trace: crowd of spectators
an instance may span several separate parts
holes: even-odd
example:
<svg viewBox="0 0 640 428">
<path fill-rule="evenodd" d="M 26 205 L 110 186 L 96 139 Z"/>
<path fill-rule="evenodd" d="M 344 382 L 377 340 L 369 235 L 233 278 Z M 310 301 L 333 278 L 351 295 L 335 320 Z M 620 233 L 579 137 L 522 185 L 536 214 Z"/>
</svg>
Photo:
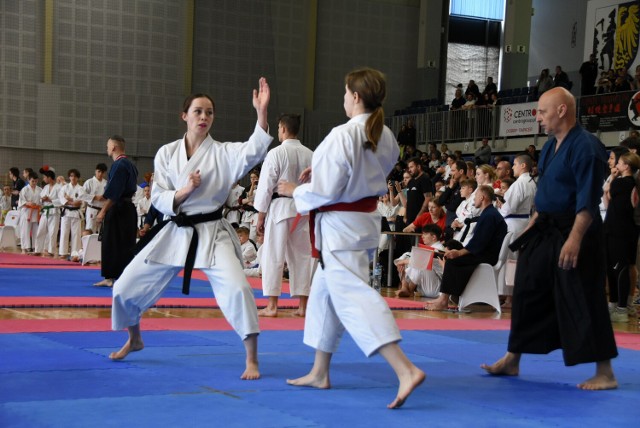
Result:
<svg viewBox="0 0 640 428">
<path fill-rule="evenodd" d="M 489 259 L 497 257 L 494 253 L 508 230 L 514 238 L 524 229 L 534 208 L 538 153 L 533 145 L 515 156 L 493 155 L 488 139 L 484 139 L 473 154 L 464 157 L 460 151 L 451 151 L 446 144 L 429 144 L 424 152 L 416 149 L 416 134 L 413 122 L 409 120 L 402 128 L 398 139 L 402 154 L 388 177 L 388 193 L 379 198 L 378 209 L 383 218 L 383 230 L 421 234 L 422 244 L 439 251 L 445 250 L 491 252 Z M 16 209 L 20 212 L 19 235 L 22 253 L 78 261 L 82 256 L 81 235 L 99 233 L 98 229 L 90 220 L 91 212 L 99 208 L 106 183 L 106 164 L 97 164 L 93 178 L 82 181 L 78 169 L 69 169 L 66 179 L 49 166 L 40 167 L 39 174 L 30 168 L 9 170 L 10 184 L 3 187 L 0 199 L 1 223 L 9 210 Z M 635 260 L 640 212 L 632 204 L 632 192 L 637 201 L 635 177 L 640 166 L 640 158 L 636 153 L 640 146 L 640 140 L 634 135 L 610 151 L 610 176 L 603 185 L 604 194 L 601 209 L 607 235 L 609 292 L 612 322 L 626 322 L 635 312 L 631 297 L 634 293 L 637 279 Z M 394 256 L 388 253 L 388 239 L 394 239 L 397 252 L 395 261 L 396 271 L 383 273 L 393 276 L 398 296 L 412 296 L 415 291 L 429 297 L 436 297 L 435 309 L 449 306 L 450 295 L 436 293 L 445 271 L 443 259 L 434 260 L 435 266 L 427 273 L 409 269 L 412 241 L 409 237 L 382 235 L 378 249 L 381 259 Z M 260 275 L 260 239 L 256 232 L 256 212 L 252 205 L 261 172 L 257 168 L 249 174 L 247 188 L 236 182 L 224 207 L 224 215 L 235 227 L 242 245 L 246 274 Z M 134 198 L 139 218 L 139 236 L 143 237 L 162 216 L 151 204 L 152 173 L 147 173 Z M 479 220 L 489 204 L 506 224 L 502 227 L 492 213 L 493 220 Z M 474 82 L 470 81 L 465 95 L 470 98 L 481 94 Z M 489 78 L 484 92 L 494 96 L 495 87 Z M 503 291 L 505 308 L 510 306 L 509 289 Z M 478 228 L 491 224 L 492 232 L 488 235 Z M 561 83 L 563 79 L 559 66 L 556 75 Z"/>
<path fill-rule="evenodd" d="M 473 241 L 481 224 L 479 220 L 484 205 L 477 200 L 491 196 L 491 204 L 506 222 L 505 230 L 512 233 L 512 240 L 523 231 L 535 209 L 534 201 L 536 190 L 538 152 L 533 144 L 514 156 L 492 155 L 489 141 L 485 139 L 474 155 L 465 157 L 459 152 L 451 152 L 446 145 L 429 144 L 425 152 L 413 148 L 404 151 L 405 156 L 400 159 L 389 176 L 389 193 L 381 198 L 378 209 L 384 220 L 383 230 L 402 232 L 422 233 L 421 244 L 435 250 L 472 248 L 480 253 L 501 247 L 503 233 L 494 233 L 488 237 L 481 232 L 482 246 Z M 611 148 L 610 177 L 604 185 L 603 201 L 601 208 L 607 235 L 609 264 L 610 308 L 612 322 L 625 322 L 636 313 L 631 298 L 636 290 L 637 273 L 635 267 L 635 257 L 638 238 L 636 223 L 640 224 L 640 210 L 632 207 L 631 194 L 637 183 L 634 179 L 640 166 L 640 158 L 635 153 L 640 147 L 640 139 L 634 136 L 623 141 L 620 147 Z M 389 239 L 396 239 L 395 271 L 384 273 L 392 276 L 399 297 L 412 296 L 418 291 L 424 297 L 435 297 L 434 293 L 443 276 L 444 259 L 437 259 L 427 273 L 410 270 L 411 243 L 408 237 L 383 235 L 378 250 L 383 261 L 392 256 L 387 253 Z M 430 309 L 443 309 L 451 304 L 448 294 L 444 299 L 440 293 Z M 501 290 L 503 307 L 508 308 L 511 304 L 509 288 L 504 286 Z M 438 239 L 433 239 L 434 231 L 440 231 Z M 494 231 L 503 229 L 491 222 Z M 509 253 L 508 257 L 515 260 L 517 254 Z M 477 197 L 481 188 L 484 196 Z"/>
</svg>

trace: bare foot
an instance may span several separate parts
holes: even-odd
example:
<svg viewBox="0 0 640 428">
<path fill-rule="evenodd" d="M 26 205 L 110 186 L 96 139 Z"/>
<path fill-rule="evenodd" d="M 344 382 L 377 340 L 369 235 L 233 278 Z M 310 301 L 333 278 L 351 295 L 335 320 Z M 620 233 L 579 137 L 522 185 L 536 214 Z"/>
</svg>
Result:
<svg viewBox="0 0 640 428">
<path fill-rule="evenodd" d="M 426 375 L 422 370 L 414 366 L 405 378 L 400 378 L 400 383 L 397 396 L 393 402 L 387 405 L 387 408 L 392 409 L 396 409 L 401 407 L 409 396 L 418 386 L 424 382 Z"/>
<path fill-rule="evenodd" d="M 301 386 L 312 387 L 320 389 L 328 389 L 331 387 L 330 382 L 328 375 L 326 376 L 318 376 L 311 372 L 310 373 L 302 377 L 295 379 L 286 379 L 287 384 L 295 386 Z"/>
<path fill-rule="evenodd" d="M 519 376 L 519 362 L 512 361 L 508 361 L 508 357 L 504 356 L 499 360 L 492 365 L 482 364 L 481 367 L 483 369 L 488 373 L 492 375 L 499 376 Z"/>
<path fill-rule="evenodd" d="M 246 368 L 241 377 L 242 380 L 255 380 L 260 379 L 260 374 L 257 362 L 250 361 L 246 361 Z"/>
<path fill-rule="evenodd" d="M 79 257 L 75 256 L 73 257 L 71 257 L 70 261 L 73 262 L 78 262 L 80 261 Z"/>
<path fill-rule="evenodd" d="M 100 287 L 113 287 L 113 280 L 111 279 L 105 279 L 101 281 L 93 284 L 93 286 Z"/>
<path fill-rule="evenodd" d="M 115 360 L 121 360 L 125 358 L 130 352 L 134 352 L 142 350 L 144 348 L 144 344 L 141 339 L 138 341 L 134 341 L 132 342 L 130 338 L 118 352 L 112 352 L 109 356 L 110 359 Z"/>
<path fill-rule="evenodd" d="M 304 308 L 300 308 L 300 306 L 293 314 L 298 317 L 303 317 L 303 319 L 306 315 L 306 312 Z"/>
<path fill-rule="evenodd" d="M 277 308 L 275 309 L 267 307 L 264 308 L 258 311 L 258 316 L 267 317 L 277 317 Z"/>
<path fill-rule="evenodd" d="M 398 290 L 395 293 L 396 297 L 411 297 L 411 295 L 408 290 L 407 290 L 403 288 Z"/>
<path fill-rule="evenodd" d="M 428 311 L 441 311 L 446 310 L 448 309 L 448 305 L 446 302 L 444 303 L 437 301 L 433 301 L 431 302 L 426 302 L 424 309 Z"/>
<path fill-rule="evenodd" d="M 577 385 L 578 388 L 584 390 L 604 390 L 615 389 L 619 386 L 615 377 L 603 375 L 596 375 L 591 378 Z"/>
</svg>

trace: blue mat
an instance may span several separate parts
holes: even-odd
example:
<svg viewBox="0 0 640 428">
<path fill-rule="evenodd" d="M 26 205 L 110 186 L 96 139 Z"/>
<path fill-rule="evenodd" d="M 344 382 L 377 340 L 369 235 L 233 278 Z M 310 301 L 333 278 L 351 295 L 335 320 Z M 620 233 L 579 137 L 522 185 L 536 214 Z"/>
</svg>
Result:
<svg viewBox="0 0 640 428">
<path fill-rule="evenodd" d="M 618 390 L 595 392 L 577 390 L 574 384 L 592 375 L 593 365 L 565 368 L 558 352 L 548 355 L 523 357 L 520 378 L 489 377 L 478 367 L 480 363 L 493 361 L 504 352 L 508 331 L 404 331 L 402 346 L 412 360 L 428 373 L 428 378 L 400 410 L 386 410 L 385 405 L 394 397 L 397 387 L 394 374 L 380 356 L 366 359 L 347 335 L 332 361 L 332 390 L 288 387 L 284 379 L 304 375 L 312 365 L 313 351 L 302 344 L 302 332 L 265 331 L 260 336 L 261 381 L 242 381 L 238 379 L 244 367 L 244 350 L 239 338 L 232 332 L 204 331 L 145 332 L 145 349 L 120 362 L 108 361 L 107 354 L 123 344 L 125 332 L 10 334 L 0 335 L 0 423 L 4 427 L 95 427 L 118 426 L 153 427 L 175 426 L 258 427 L 446 427 L 547 427 L 551 426 L 580 427 L 636 426 L 637 422 L 636 404 L 640 399 L 640 352 L 623 350 L 613 364 L 621 386 Z"/>
<path fill-rule="evenodd" d="M 71 269 L 0 269 L 0 296 L 6 297 L 29 296 L 93 297 L 112 297 L 111 289 L 104 287 L 95 287 L 91 285 L 101 280 L 100 271 L 93 269 L 89 270 Z M 191 278 L 190 295 L 186 296 L 182 294 L 182 277 L 176 277 L 170 283 L 169 287 L 162 296 L 167 298 L 186 297 L 208 298 L 213 296 L 212 289 L 208 281 Z M 253 289 L 254 297 L 263 298 L 262 291 Z M 282 298 L 290 298 L 289 294 L 283 293 Z M 15 284 L 22 284 L 17 288 Z"/>
</svg>

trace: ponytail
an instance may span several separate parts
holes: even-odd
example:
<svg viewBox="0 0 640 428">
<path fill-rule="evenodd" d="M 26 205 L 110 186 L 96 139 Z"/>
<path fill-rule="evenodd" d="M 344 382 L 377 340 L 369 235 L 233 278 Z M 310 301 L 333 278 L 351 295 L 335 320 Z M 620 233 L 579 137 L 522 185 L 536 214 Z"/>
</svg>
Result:
<svg viewBox="0 0 640 428">
<path fill-rule="evenodd" d="M 377 147 L 377 143 L 381 136 L 384 126 L 384 112 L 382 106 L 377 106 L 374 110 L 371 115 L 367 120 L 365 126 L 365 131 L 367 140 L 364 144 L 365 149 L 369 149 L 376 153 Z"/>
<path fill-rule="evenodd" d="M 369 68 L 364 68 L 348 73 L 345 77 L 345 83 L 349 90 L 359 94 L 367 110 L 371 112 L 370 116 L 367 120 L 365 126 L 365 131 L 367 140 L 364 144 L 365 149 L 369 149 L 375 152 L 384 128 L 384 111 L 382 107 L 382 103 L 386 96 L 386 82 L 384 74 L 380 71 Z"/>
</svg>

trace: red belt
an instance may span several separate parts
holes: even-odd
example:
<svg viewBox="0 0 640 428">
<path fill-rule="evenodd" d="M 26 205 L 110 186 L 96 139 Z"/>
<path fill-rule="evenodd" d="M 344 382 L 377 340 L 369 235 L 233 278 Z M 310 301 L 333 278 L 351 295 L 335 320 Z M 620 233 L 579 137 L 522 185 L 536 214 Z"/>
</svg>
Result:
<svg viewBox="0 0 640 428">
<path fill-rule="evenodd" d="M 309 225 L 312 253 L 312 257 L 320 259 L 321 258 L 320 253 L 315 246 L 315 214 L 318 212 L 339 211 L 348 212 L 374 212 L 377 208 L 378 197 L 373 196 L 371 197 L 367 197 L 350 203 L 344 202 L 323 206 L 311 211 L 309 214 Z M 292 231 L 297 224 L 297 218 L 292 228 Z"/>
</svg>

